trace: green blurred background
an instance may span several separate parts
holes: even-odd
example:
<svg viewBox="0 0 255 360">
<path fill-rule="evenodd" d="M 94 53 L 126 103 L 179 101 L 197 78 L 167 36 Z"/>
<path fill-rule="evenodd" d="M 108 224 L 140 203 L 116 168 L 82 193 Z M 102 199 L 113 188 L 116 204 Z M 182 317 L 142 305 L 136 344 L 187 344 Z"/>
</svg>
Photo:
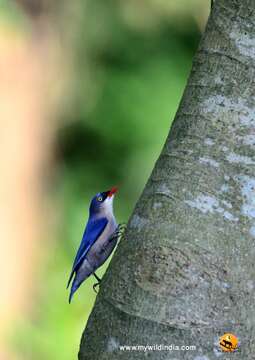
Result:
<svg viewBox="0 0 255 360">
<path fill-rule="evenodd" d="M 116 184 L 120 188 L 115 200 L 115 213 L 120 223 L 127 221 L 159 154 L 178 106 L 191 66 L 193 56 L 196 49 L 209 12 L 209 0 L 133 0 L 123 1 L 83 0 L 57 2 L 53 5 L 43 0 L 36 5 L 31 1 L 0 1 L 0 16 L 2 28 L 11 28 L 13 33 L 29 38 L 43 35 L 43 39 L 54 49 L 54 64 L 49 71 L 46 65 L 42 69 L 49 78 L 44 97 L 50 97 L 50 109 L 42 122 L 49 130 L 50 135 L 42 148 L 47 154 L 38 178 L 41 184 L 40 193 L 43 209 L 41 219 L 43 231 L 38 235 L 42 242 L 40 250 L 44 254 L 35 262 L 34 277 L 26 299 L 28 306 L 19 312 L 8 331 L 8 356 L 13 359 L 37 360 L 76 359 L 81 335 L 95 300 L 95 294 L 92 289 L 94 279 L 88 279 L 75 296 L 73 302 L 69 306 L 66 285 L 73 259 L 80 241 L 87 218 L 87 210 L 91 197 L 99 191 L 103 191 Z M 97 273 L 101 276 L 104 272 L 107 264 Z M 32 51 L 41 51 L 34 47 Z"/>
</svg>

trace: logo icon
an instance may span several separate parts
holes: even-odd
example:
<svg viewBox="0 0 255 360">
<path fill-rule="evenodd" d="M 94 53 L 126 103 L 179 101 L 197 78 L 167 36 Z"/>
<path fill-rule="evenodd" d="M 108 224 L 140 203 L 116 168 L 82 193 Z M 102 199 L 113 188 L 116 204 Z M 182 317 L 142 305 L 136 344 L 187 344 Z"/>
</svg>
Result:
<svg viewBox="0 0 255 360">
<path fill-rule="evenodd" d="M 237 350 L 238 346 L 238 338 L 234 335 L 230 333 L 225 333 L 224 335 L 220 337 L 219 341 L 219 345 L 222 351 L 225 352 L 233 352 Z"/>
</svg>

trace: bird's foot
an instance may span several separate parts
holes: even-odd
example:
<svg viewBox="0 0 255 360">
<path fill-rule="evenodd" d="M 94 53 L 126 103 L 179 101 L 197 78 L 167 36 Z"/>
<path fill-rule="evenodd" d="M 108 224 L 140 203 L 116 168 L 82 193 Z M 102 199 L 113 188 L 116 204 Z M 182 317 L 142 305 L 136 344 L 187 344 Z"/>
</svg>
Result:
<svg viewBox="0 0 255 360">
<path fill-rule="evenodd" d="M 126 223 L 120 223 L 117 228 L 118 229 L 122 231 L 123 230 L 124 231 L 126 229 L 127 225 Z"/>
<path fill-rule="evenodd" d="M 93 273 L 93 274 L 97 281 L 98 282 L 93 285 L 93 289 L 97 295 L 98 291 L 96 289 L 99 285 L 100 287 L 101 279 L 95 274 L 97 273 Z"/>
<path fill-rule="evenodd" d="M 117 238 L 117 239 L 122 237 L 123 236 L 126 229 L 126 226 L 128 226 L 124 223 L 120 224 L 117 227 L 117 228 L 114 233 L 113 233 L 111 237 L 111 241 Z"/>
<path fill-rule="evenodd" d="M 96 282 L 98 283 L 93 284 L 93 289 L 96 294 L 98 294 L 98 292 L 96 288 L 100 286 L 100 282 Z"/>
</svg>

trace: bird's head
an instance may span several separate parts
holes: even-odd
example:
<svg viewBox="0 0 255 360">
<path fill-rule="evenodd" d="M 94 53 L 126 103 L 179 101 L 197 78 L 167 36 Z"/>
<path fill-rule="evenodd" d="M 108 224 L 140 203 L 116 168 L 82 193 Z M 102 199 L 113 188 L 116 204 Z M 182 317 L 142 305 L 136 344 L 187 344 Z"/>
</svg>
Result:
<svg viewBox="0 0 255 360">
<path fill-rule="evenodd" d="M 110 190 L 96 194 L 93 198 L 90 205 L 90 215 L 96 215 L 100 213 L 108 214 L 112 213 L 113 209 L 113 201 L 116 191 L 117 193 L 117 189 L 118 188 L 114 187 L 110 189 Z"/>
</svg>

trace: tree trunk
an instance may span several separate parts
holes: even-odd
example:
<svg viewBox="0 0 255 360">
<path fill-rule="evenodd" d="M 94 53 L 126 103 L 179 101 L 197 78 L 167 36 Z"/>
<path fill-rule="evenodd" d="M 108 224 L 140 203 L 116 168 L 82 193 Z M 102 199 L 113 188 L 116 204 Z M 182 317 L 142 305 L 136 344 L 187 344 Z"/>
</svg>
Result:
<svg viewBox="0 0 255 360">
<path fill-rule="evenodd" d="M 121 241 L 105 276 L 95 305 L 82 338 L 79 356 L 79 360 L 142 359 L 146 356 L 144 351 L 121 351 L 119 345 L 155 345 L 196 346 L 196 350 L 147 351 L 150 359 L 184 359 L 207 360 L 217 359 L 223 354 L 218 351 L 218 338 L 226 332 L 235 333 L 241 344 L 237 353 L 230 358 L 255 359 L 255 264 L 255 121 L 253 116 L 255 108 L 255 0 L 216 0 L 197 53 L 186 89 L 170 133 L 160 156 L 129 222 L 125 238 Z"/>
</svg>

